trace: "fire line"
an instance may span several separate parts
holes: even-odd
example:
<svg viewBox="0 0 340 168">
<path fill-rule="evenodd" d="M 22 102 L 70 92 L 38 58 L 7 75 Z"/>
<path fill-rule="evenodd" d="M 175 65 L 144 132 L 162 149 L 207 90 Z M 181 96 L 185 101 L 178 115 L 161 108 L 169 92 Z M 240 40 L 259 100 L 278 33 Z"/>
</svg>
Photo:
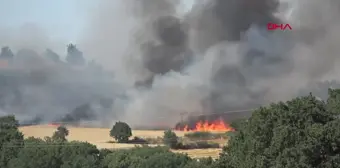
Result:
<svg viewBox="0 0 340 168">
<path fill-rule="evenodd" d="M 199 121 L 195 123 L 195 128 L 191 129 L 190 129 L 188 125 L 184 125 L 183 127 L 176 127 L 175 130 L 182 131 L 226 131 L 224 132 L 234 131 L 234 129 L 226 123 L 220 118 L 211 122 L 207 121 L 208 120 L 203 121 Z"/>
</svg>

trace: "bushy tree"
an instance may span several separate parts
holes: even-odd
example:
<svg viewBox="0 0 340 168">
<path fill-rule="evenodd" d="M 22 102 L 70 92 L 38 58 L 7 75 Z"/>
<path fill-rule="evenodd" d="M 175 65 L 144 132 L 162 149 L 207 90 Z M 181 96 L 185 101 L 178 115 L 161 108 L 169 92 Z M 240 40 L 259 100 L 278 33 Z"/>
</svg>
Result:
<svg viewBox="0 0 340 168">
<path fill-rule="evenodd" d="M 223 168 L 294 168 L 298 167 L 303 168 L 311 168 L 309 167 L 324 168 L 339 167 L 340 161 L 340 120 L 337 113 L 340 109 L 336 107 L 339 102 L 339 90 L 330 90 L 330 96 L 327 103 L 320 101 L 310 94 L 309 96 L 296 98 L 290 101 L 272 104 L 268 107 L 262 107 L 254 111 L 250 119 L 246 121 L 242 127 L 236 131 L 235 136 L 231 137 L 228 146 L 224 147 L 223 152 L 218 162 L 218 167 Z"/>
<path fill-rule="evenodd" d="M 100 163 L 100 160 L 99 151 L 96 147 L 96 146 L 86 142 L 70 141 L 72 142 L 68 142 L 63 146 L 60 151 L 61 152 L 60 154 L 62 162 L 63 163 L 61 167 L 64 168 L 95 168 L 99 167 Z"/>
<path fill-rule="evenodd" d="M 48 168 L 59 168 L 62 163 L 59 157 L 60 155 L 59 151 L 61 147 L 60 144 L 53 143 L 52 141 L 48 142 L 38 138 L 28 137 L 30 138 L 25 139 L 25 144 L 23 148 L 19 151 L 18 156 L 10 161 L 8 165 L 8 168 L 35 168 L 39 167 L 44 168 L 50 167 Z"/>
<path fill-rule="evenodd" d="M 145 160 L 142 161 L 138 168 L 179 168 L 183 167 L 191 161 L 191 159 L 186 155 L 180 154 L 176 154 L 171 152 L 168 152 L 164 153 L 158 153 L 150 156 Z"/>
<path fill-rule="evenodd" d="M 170 146 L 168 147 L 175 149 L 173 148 L 177 148 L 178 144 L 178 138 L 175 132 L 174 132 L 170 130 L 166 130 L 168 131 L 164 131 L 163 141 L 165 145 Z"/>
<path fill-rule="evenodd" d="M 329 98 L 327 100 L 327 110 L 329 111 L 335 115 L 340 115 L 340 89 L 328 89 Z"/>
<path fill-rule="evenodd" d="M 230 126 L 236 130 L 242 129 L 242 128 L 245 124 L 243 123 L 247 122 L 247 119 L 238 119 L 233 121 L 232 121 L 230 125 Z"/>
<path fill-rule="evenodd" d="M 193 161 L 187 155 L 181 154 L 176 154 L 169 151 L 168 148 L 160 147 L 149 147 L 145 146 L 143 147 L 137 147 L 132 149 L 124 150 L 119 150 L 107 155 L 103 161 L 103 167 L 108 168 L 181 168 Z"/>
<path fill-rule="evenodd" d="M 67 141 L 66 137 L 69 135 L 69 130 L 64 126 L 59 126 L 57 129 L 57 131 L 55 131 L 52 137 L 53 140 L 62 141 Z"/>
<path fill-rule="evenodd" d="M 6 167 L 8 161 L 17 156 L 18 152 L 23 145 L 23 135 L 18 129 L 19 124 L 18 122 L 13 115 L 8 116 L 0 117 L 0 167 Z"/>
<path fill-rule="evenodd" d="M 190 162 L 182 168 L 215 168 L 216 166 L 214 165 L 215 163 L 211 157 L 207 157 L 209 158 L 199 158 L 195 161 Z"/>
<path fill-rule="evenodd" d="M 110 131 L 110 136 L 114 138 L 115 138 L 116 141 L 118 141 L 118 143 L 127 143 L 129 139 L 132 135 L 132 132 L 130 127 L 127 123 L 123 122 L 116 122 Z"/>
<path fill-rule="evenodd" d="M 100 162 L 99 150 L 93 145 L 88 143 L 72 141 L 73 142 L 62 142 L 54 141 L 50 138 L 46 138 L 46 140 L 31 137 L 27 139 L 26 138 L 24 147 L 20 150 L 18 156 L 10 161 L 7 168 L 71 168 L 99 168 Z"/>
</svg>

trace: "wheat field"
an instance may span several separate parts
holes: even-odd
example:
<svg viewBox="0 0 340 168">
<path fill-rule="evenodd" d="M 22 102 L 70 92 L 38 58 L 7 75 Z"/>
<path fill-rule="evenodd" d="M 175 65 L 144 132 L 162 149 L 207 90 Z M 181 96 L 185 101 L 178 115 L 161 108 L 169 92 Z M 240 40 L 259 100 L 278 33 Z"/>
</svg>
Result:
<svg viewBox="0 0 340 168">
<path fill-rule="evenodd" d="M 69 131 L 69 136 L 66 138 L 70 141 L 76 140 L 90 143 L 96 145 L 100 149 L 106 148 L 109 149 L 130 148 L 135 146 L 135 144 L 107 143 L 113 140 L 109 135 L 110 128 L 94 128 L 72 127 L 67 127 Z M 19 127 L 19 129 L 24 135 L 26 139 L 28 137 L 43 138 L 47 136 L 52 136 L 57 127 L 48 125 L 36 125 L 32 126 L 27 126 Z M 217 158 L 222 149 L 193 149 L 191 150 L 173 150 L 173 152 L 180 153 L 187 153 L 191 158 L 207 157 L 211 156 L 213 158 Z M 164 131 L 160 130 L 132 130 L 132 135 L 137 136 L 143 138 L 151 138 L 162 137 Z M 176 135 L 182 137 L 185 133 L 181 131 L 175 131 Z"/>
</svg>

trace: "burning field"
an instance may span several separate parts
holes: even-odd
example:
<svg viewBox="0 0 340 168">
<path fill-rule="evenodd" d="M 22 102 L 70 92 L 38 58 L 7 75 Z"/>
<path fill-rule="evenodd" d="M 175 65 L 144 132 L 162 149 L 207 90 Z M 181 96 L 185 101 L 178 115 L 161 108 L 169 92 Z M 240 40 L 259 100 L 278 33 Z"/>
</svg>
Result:
<svg viewBox="0 0 340 168">
<path fill-rule="evenodd" d="M 228 137 L 226 137 L 227 133 L 235 130 L 228 123 L 230 122 L 224 117 L 220 115 L 218 116 L 213 116 L 210 115 L 206 116 L 189 116 L 186 121 L 182 121 L 170 129 L 172 129 L 179 138 L 179 142 L 188 148 L 172 149 L 173 152 L 189 154 L 188 155 L 193 158 L 200 157 L 207 157 L 218 158 L 222 146 L 226 145 Z M 45 125 L 40 125 L 22 126 L 19 128 L 23 133 L 25 137 L 30 137 L 43 138 L 47 136 L 52 136 L 53 132 L 60 126 L 65 125 L 71 134 L 66 138 L 70 141 L 81 141 L 93 144 L 102 149 L 121 149 L 132 148 L 139 144 L 134 142 L 128 143 L 115 143 L 109 133 L 111 128 L 98 128 L 80 125 L 64 122 L 51 122 Z M 163 142 L 164 131 L 170 128 L 160 129 L 160 127 L 156 129 L 141 129 L 142 127 L 138 128 L 132 128 L 132 139 L 137 137 L 146 140 L 147 144 L 151 146 L 160 145 L 164 145 Z M 210 145 L 214 144 L 218 147 L 196 148 L 189 148 L 203 141 Z M 88 136 L 90 132 L 92 136 Z"/>
<path fill-rule="evenodd" d="M 225 132 L 234 131 L 234 130 L 228 123 L 224 122 L 222 118 L 218 118 L 218 119 L 212 121 L 204 120 L 200 120 L 191 125 L 189 124 L 177 124 L 175 128 L 175 130 L 180 131 L 185 131 L 183 132 L 192 131 L 223 131 Z"/>
<path fill-rule="evenodd" d="M 102 150 L 103 148 L 110 149 L 120 149 L 133 148 L 137 144 L 128 144 L 112 143 L 108 143 L 108 141 L 112 141 L 112 139 L 109 135 L 110 128 L 95 128 L 73 127 L 67 127 L 70 133 L 67 139 L 71 141 L 73 140 L 80 141 L 85 141 L 95 145 Z M 51 136 L 58 126 L 58 124 L 54 123 L 55 124 L 43 125 L 27 126 L 19 127 L 19 130 L 23 133 L 25 137 L 30 137 L 32 136 L 38 138 L 43 138 L 46 136 Z M 182 153 L 187 153 L 189 156 L 194 158 L 199 157 L 206 157 L 210 156 L 214 158 L 218 158 L 221 149 L 194 149 L 192 150 L 176 150 L 173 152 Z M 163 136 L 164 130 L 132 130 L 132 135 L 145 138 L 155 138 Z M 184 131 L 177 131 L 173 131 L 180 137 L 184 137 L 185 133 Z M 88 136 L 90 132 L 92 136 Z"/>
</svg>

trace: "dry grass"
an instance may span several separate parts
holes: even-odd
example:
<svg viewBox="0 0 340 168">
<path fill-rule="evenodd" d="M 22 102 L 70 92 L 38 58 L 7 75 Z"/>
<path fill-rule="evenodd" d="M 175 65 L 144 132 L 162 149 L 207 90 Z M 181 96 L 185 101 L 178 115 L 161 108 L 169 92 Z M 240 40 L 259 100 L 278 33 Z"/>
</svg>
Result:
<svg viewBox="0 0 340 168">
<path fill-rule="evenodd" d="M 190 150 L 172 150 L 173 152 L 178 153 L 187 153 L 188 155 L 189 156 L 193 158 L 198 158 L 209 157 L 209 156 L 213 158 L 213 159 L 217 159 L 219 157 L 219 153 L 221 153 L 222 149 L 194 149 Z"/>
<path fill-rule="evenodd" d="M 81 141 L 85 141 L 95 145 L 99 148 L 115 149 L 120 148 L 130 148 L 135 146 L 135 144 L 129 144 L 107 143 L 113 140 L 109 135 L 110 128 L 87 128 L 71 127 L 67 127 L 70 133 L 67 139 L 70 141 L 74 140 Z M 19 127 L 19 130 L 23 133 L 26 138 L 32 136 L 38 138 L 43 138 L 46 136 L 52 136 L 53 132 L 56 131 L 57 126 L 41 125 L 37 125 L 35 126 L 29 126 Z M 219 152 L 220 153 L 221 149 L 196 149 L 192 150 L 175 150 L 174 152 L 188 153 L 188 155 L 195 158 L 200 157 L 206 157 L 210 156 L 214 158 L 218 157 Z M 132 132 L 133 136 L 136 136 L 144 138 L 151 138 L 162 137 L 164 131 L 158 130 L 133 130 Z M 183 137 L 185 133 L 181 131 L 174 131 L 178 136 Z"/>
</svg>

